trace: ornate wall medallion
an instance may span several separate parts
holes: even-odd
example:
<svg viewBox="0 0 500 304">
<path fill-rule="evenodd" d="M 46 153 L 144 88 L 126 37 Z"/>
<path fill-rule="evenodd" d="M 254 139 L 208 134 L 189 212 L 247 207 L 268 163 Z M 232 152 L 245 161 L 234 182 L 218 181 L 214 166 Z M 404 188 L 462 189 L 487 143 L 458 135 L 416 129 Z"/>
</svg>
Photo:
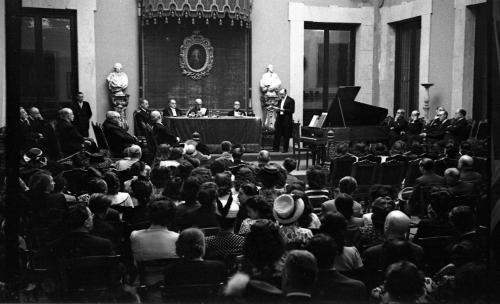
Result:
<svg viewBox="0 0 500 304">
<path fill-rule="evenodd" d="M 208 39 L 200 35 L 199 36 L 199 31 L 194 31 L 194 34 L 185 38 L 182 45 L 180 47 L 179 62 L 182 74 L 194 80 L 198 80 L 204 77 L 208 76 L 214 64 L 214 59 L 213 48 Z"/>
</svg>

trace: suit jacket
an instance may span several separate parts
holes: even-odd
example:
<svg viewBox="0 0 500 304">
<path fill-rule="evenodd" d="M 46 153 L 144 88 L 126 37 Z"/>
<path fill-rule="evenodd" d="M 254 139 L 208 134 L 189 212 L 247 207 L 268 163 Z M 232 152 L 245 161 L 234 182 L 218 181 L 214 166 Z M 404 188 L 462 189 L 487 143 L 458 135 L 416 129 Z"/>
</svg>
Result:
<svg viewBox="0 0 500 304">
<path fill-rule="evenodd" d="M 144 136 L 144 130 L 142 124 L 151 124 L 150 119 L 150 111 L 148 110 L 139 109 L 135 111 L 134 116 L 134 134 L 137 136 Z"/>
<path fill-rule="evenodd" d="M 287 96 L 284 103 L 283 108 L 283 115 L 281 115 L 279 109 L 277 112 L 277 119 L 282 119 L 285 124 L 289 125 L 290 129 L 292 126 L 293 122 L 293 118 L 292 116 L 295 110 L 295 103 L 294 99 L 288 96 Z M 276 106 L 280 107 L 281 105 L 281 99 Z"/>
<path fill-rule="evenodd" d="M 108 142 L 111 152 L 112 152 L 118 155 L 122 154 L 124 149 L 133 144 L 137 142 L 135 138 L 118 125 L 114 124 L 107 120 L 102 125 L 104 133 Z"/>
<path fill-rule="evenodd" d="M 431 139 L 437 140 L 441 140 L 443 139 L 448 126 L 451 124 L 451 120 L 447 119 L 445 121 L 441 122 L 441 121 L 430 124 L 427 129 L 427 137 Z"/>
<path fill-rule="evenodd" d="M 228 112 L 227 116 L 235 116 L 235 112 L 236 111 L 232 110 Z M 240 116 L 247 116 L 247 113 L 245 111 L 241 111 L 240 109 L 239 113 L 240 111 Z"/>
<path fill-rule="evenodd" d="M 20 123 L 19 135 L 21 138 L 21 146 L 22 150 L 27 150 L 34 147 L 37 147 L 37 143 L 39 136 L 37 131 L 36 130 L 36 126 L 33 125 L 32 120 L 29 119 L 26 121 L 21 120 Z"/>
<path fill-rule="evenodd" d="M 469 128 L 467 120 L 464 118 L 460 119 L 453 119 L 450 124 L 446 127 L 446 132 L 450 134 L 455 141 L 462 141 L 466 140 L 469 136 Z"/>
<path fill-rule="evenodd" d="M 168 108 L 165 108 L 163 112 L 163 116 L 169 117 L 173 117 L 173 113 L 171 108 L 170 107 L 166 107 Z M 183 112 L 178 108 L 176 108 L 177 117 L 183 116 Z"/>
<path fill-rule="evenodd" d="M 396 120 L 393 120 L 390 124 L 389 126 L 390 130 L 391 131 L 395 133 L 395 135 L 400 135 L 401 132 L 406 132 L 408 127 L 408 121 L 403 117 L 401 117 Z"/>
<path fill-rule="evenodd" d="M 168 145 L 173 145 L 177 143 L 177 139 L 175 135 L 174 135 L 169 131 L 167 127 L 160 123 L 155 123 L 153 126 L 153 134 L 155 137 L 158 145 L 165 143 L 170 144 Z"/>
<path fill-rule="evenodd" d="M 424 124 L 422 120 L 420 119 L 417 120 L 408 122 L 408 134 L 412 136 L 421 134 L 423 129 Z"/>
<path fill-rule="evenodd" d="M 77 102 L 73 102 L 71 108 L 74 114 L 74 121 L 73 123 L 77 129 L 83 136 L 88 137 L 88 133 L 90 122 L 89 124 L 90 119 L 92 116 L 92 112 L 89 103 L 83 100 L 82 107 L 79 106 Z"/>
<path fill-rule="evenodd" d="M 434 186 L 443 186 L 445 183 L 445 179 L 441 176 L 434 173 L 429 174 L 425 174 L 416 179 L 416 184 L 414 187 L 414 189 L 409 201 L 409 204 L 412 209 L 412 212 L 425 215 L 426 211 L 424 203 L 428 203 L 428 199 L 430 194 L 430 189 Z"/>
<path fill-rule="evenodd" d="M 70 155 L 81 150 L 84 138 L 73 124 L 65 120 L 59 119 L 56 125 L 56 134 L 59 140 L 62 152 L 64 156 Z"/>
<path fill-rule="evenodd" d="M 370 270 L 383 270 L 386 266 L 386 260 L 387 254 L 386 243 L 382 243 L 384 244 L 379 244 L 366 249 L 363 255 L 363 258 L 365 269 Z M 422 247 L 410 241 L 411 247 L 416 259 L 416 263 L 419 268 L 423 265 L 424 252 Z"/>
</svg>

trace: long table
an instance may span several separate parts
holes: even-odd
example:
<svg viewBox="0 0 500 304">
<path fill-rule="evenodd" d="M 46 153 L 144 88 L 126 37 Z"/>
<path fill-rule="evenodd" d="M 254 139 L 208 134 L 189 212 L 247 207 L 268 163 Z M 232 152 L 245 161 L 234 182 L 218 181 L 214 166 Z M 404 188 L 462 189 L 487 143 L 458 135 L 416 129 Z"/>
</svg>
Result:
<svg viewBox="0 0 500 304">
<path fill-rule="evenodd" d="M 200 133 L 201 141 L 209 146 L 212 152 L 220 152 L 220 143 L 225 140 L 230 140 L 233 144 L 237 143 L 244 144 L 248 151 L 254 152 L 260 150 L 261 146 L 262 126 L 261 119 L 256 117 L 202 117 L 198 118 L 178 117 L 167 117 L 167 123 L 170 127 L 182 140 L 186 140 L 192 138 L 192 134 L 196 132 Z"/>
</svg>

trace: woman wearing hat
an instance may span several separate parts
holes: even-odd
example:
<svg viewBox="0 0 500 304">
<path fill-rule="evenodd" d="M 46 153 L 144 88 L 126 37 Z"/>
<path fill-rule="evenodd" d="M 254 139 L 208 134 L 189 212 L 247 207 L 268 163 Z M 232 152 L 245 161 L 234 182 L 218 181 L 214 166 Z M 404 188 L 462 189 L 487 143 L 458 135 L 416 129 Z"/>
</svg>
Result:
<svg viewBox="0 0 500 304">
<path fill-rule="evenodd" d="M 260 196 L 254 196 L 245 201 L 246 212 L 248 216 L 241 224 L 238 234 L 245 235 L 249 233 L 252 225 L 259 219 L 272 219 L 272 215 L 271 206 Z"/>
<path fill-rule="evenodd" d="M 302 214 L 304 213 L 305 205 L 304 201 L 296 196 L 284 194 L 276 198 L 273 205 L 273 215 L 280 225 L 280 233 L 282 236 L 288 249 L 300 247 L 306 243 L 313 235 L 310 229 L 300 227 L 298 221 Z"/>
</svg>

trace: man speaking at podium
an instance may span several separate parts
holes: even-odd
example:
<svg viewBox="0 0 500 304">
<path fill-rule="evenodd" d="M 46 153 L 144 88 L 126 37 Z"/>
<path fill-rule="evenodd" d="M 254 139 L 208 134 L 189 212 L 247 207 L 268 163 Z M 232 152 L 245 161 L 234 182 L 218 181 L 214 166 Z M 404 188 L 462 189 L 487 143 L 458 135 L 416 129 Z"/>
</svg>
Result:
<svg viewBox="0 0 500 304">
<path fill-rule="evenodd" d="M 195 105 L 193 106 L 187 111 L 186 116 L 189 117 L 199 117 L 206 116 L 208 113 L 207 108 L 202 107 L 202 100 L 198 98 L 199 99 L 195 99 Z"/>
<path fill-rule="evenodd" d="M 289 145 L 289 141 L 291 137 L 293 125 L 293 115 L 295 107 L 295 103 L 294 99 L 288 96 L 286 89 L 282 89 L 277 93 L 280 99 L 279 106 L 274 106 L 273 108 L 276 112 L 275 132 L 274 136 L 273 147 L 273 151 L 278 152 L 281 139 L 283 136 L 283 153 L 288 152 Z"/>
</svg>

